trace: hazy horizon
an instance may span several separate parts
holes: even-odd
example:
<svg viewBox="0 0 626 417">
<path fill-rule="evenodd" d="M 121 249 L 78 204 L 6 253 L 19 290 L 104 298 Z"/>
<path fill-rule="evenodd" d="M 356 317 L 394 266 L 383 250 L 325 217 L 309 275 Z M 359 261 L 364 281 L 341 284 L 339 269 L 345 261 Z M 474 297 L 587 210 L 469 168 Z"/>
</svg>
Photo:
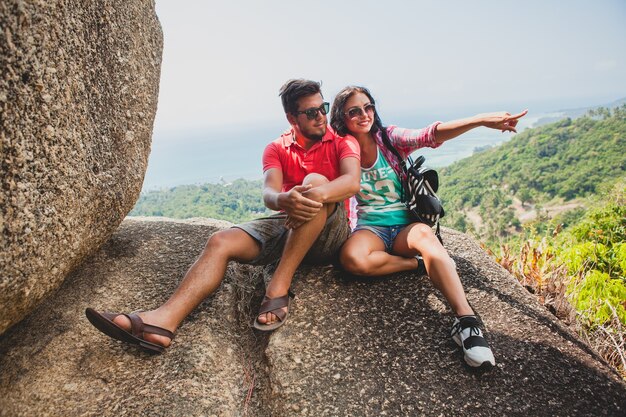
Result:
<svg viewBox="0 0 626 417">
<path fill-rule="evenodd" d="M 523 106 L 537 112 L 561 110 L 560 106 L 589 106 L 626 97 L 626 4 L 623 0 L 550 2 L 530 0 L 523 4 L 486 0 L 470 3 L 461 0 L 408 2 L 391 0 L 383 5 L 373 0 L 317 1 L 314 5 L 284 1 L 260 2 L 245 0 L 234 2 L 172 1 L 156 0 L 156 10 L 165 35 L 159 101 L 155 125 L 155 133 L 240 125 L 251 126 L 285 121 L 277 90 L 289 78 L 307 78 L 322 81 L 325 97 L 330 101 L 341 88 L 349 84 L 364 85 L 371 89 L 383 114 L 394 115 L 416 113 L 432 115 L 453 113 L 472 107 L 477 111 L 514 110 L 502 106 Z"/>
<path fill-rule="evenodd" d="M 199 128 L 195 130 L 163 132 L 155 133 L 150 160 L 143 186 L 143 191 L 148 191 L 182 185 L 208 183 L 218 183 L 222 177 L 227 183 L 238 178 L 251 179 L 262 179 L 261 155 L 266 144 L 277 137 L 282 130 L 289 127 L 285 121 L 247 126 L 240 126 L 236 129 L 220 127 Z M 448 142 L 436 150 L 425 148 L 417 152 L 427 157 L 427 165 L 438 168 L 472 155 L 474 149 L 486 145 L 498 145 L 510 139 L 514 135 L 490 130 L 485 128 L 479 128 L 467 133 L 457 140 Z M 467 114 L 461 110 L 457 113 L 442 114 L 440 118 L 432 115 L 390 115 L 397 125 L 404 126 L 424 127 L 436 120 L 447 120 Z M 521 120 L 518 131 L 531 127 L 542 117 L 554 115 L 560 110 L 573 110 L 583 107 L 592 107 L 611 104 L 615 99 L 608 102 L 593 103 L 589 106 L 581 106 L 562 108 L 557 106 L 558 110 L 537 113 L 531 110 L 528 115 Z"/>
<path fill-rule="evenodd" d="M 165 35 L 159 98 L 151 152 L 144 189 L 188 181 L 217 180 L 215 174 L 238 162 L 251 177 L 262 176 L 260 161 L 264 145 L 278 136 L 287 125 L 278 94 L 279 87 L 289 78 L 306 78 L 321 81 L 325 98 L 331 102 L 335 94 L 347 84 L 361 84 L 371 89 L 384 123 L 416 129 L 436 120 L 465 117 L 482 112 L 504 110 L 514 112 L 529 108 L 528 121 L 550 112 L 609 104 L 626 96 L 626 2 L 620 0 L 552 2 L 529 0 L 523 4 L 485 0 L 471 4 L 460 0 L 410 2 L 391 0 L 382 5 L 374 0 L 317 1 L 314 5 L 284 1 L 260 2 L 245 0 L 236 2 L 172 1 L 156 0 L 156 10 Z M 501 140 L 480 129 L 450 143 L 429 158 L 434 162 L 449 161 L 455 147 L 464 148 L 455 155 L 468 155 L 470 142 Z"/>
</svg>

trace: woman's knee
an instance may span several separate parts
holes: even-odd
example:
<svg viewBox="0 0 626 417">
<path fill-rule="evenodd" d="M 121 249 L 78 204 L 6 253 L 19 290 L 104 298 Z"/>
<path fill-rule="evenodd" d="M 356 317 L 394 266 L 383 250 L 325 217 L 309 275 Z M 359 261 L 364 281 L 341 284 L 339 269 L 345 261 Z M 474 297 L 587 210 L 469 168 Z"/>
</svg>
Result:
<svg viewBox="0 0 626 417">
<path fill-rule="evenodd" d="M 344 251 L 340 255 L 340 261 L 344 269 L 348 272 L 355 275 L 364 276 L 369 276 L 371 273 L 371 269 L 366 255 L 352 252 L 353 253 L 348 253 Z"/>
<path fill-rule="evenodd" d="M 408 246 L 412 249 L 416 250 L 424 256 L 434 257 L 446 259 L 450 258 L 446 250 L 434 233 L 431 227 L 422 223 L 417 223 L 411 229 L 408 241 Z"/>
<path fill-rule="evenodd" d="M 410 248 L 421 252 L 428 249 L 434 248 L 443 247 L 436 237 L 433 231 L 428 225 L 421 223 L 416 223 L 411 226 L 407 243 Z"/>
<path fill-rule="evenodd" d="M 423 240 L 431 240 L 432 238 L 436 238 L 433 231 L 431 227 L 423 223 L 415 223 L 411 230 L 411 234 Z"/>
</svg>

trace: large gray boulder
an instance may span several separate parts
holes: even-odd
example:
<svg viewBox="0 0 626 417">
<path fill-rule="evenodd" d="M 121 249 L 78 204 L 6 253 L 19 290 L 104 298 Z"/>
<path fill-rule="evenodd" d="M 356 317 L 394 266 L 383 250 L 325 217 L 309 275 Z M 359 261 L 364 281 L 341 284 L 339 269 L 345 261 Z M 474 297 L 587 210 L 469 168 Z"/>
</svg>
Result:
<svg viewBox="0 0 626 417">
<path fill-rule="evenodd" d="M 164 302 L 201 251 L 210 234 L 229 225 L 212 221 L 173 221 L 128 219 L 104 246 L 88 259 L 67 278 L 55 297 L 50 297 L 23 321 L 0 337 L 0 416 L 63 415 L 108 416 L 345 416 L 415 415 L 486 416 L 623 416 L 626 408 L 626 384 L 574 333 L 562 325 L 467 236 L 445 229 L 443 238 L 457 263 L 469 299 L 482 318 L 498 364 L 490 373 L 476 372 L 464 366 L 460 351 L 447 336 L 453 317 L 445 302 L 423 274 L 407 273 L 367 280 L 355 279 L 331 267 L 300 267 L 292 286 L 297 294 L 287 324 L 270 335 L 255 332 L 250 325 L 262 297 L 264 280 L 270 276 L 271 269 L 230 264 L 223 285 L 184 321 L 171 347 L 162 355 L 151 355 L 107 338 L 92 327 L 83 314 L 87 306 L 119 312 L 152 308 Z"/>
<path fill-rule="evenodd" d="M 162 46 L 162 32 L 155 13 L 153 1 L 135 0 L 102 0 L 79 2 L 64 0 L 29 1 L 2 0 L 0 7 L 0 333 L 21 319 L 43 299 L 58 287 L 71 269 L 109 238 L 135 203 L 141 188 L 149 154 L 153 122 L 156 110 Z"/>
</svg>

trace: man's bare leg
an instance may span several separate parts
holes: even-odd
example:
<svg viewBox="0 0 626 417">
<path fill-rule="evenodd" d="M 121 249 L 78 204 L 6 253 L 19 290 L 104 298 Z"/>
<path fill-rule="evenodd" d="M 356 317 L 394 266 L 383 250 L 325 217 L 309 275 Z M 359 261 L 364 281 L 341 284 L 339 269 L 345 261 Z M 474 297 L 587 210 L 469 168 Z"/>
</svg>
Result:
<svg viewBox="0 0 626 417">
<path fill-rule="evenodd" d="M 283 296 L 287 293 L 296 270 L 310 249 L 317 239 L 324 227 L 328 218 L 332 214 L 336 207 L 336 203 L 325 204 L 314 218 L 295 229 L 290 230 L 283 250 L 281 259 L 270 281 L 266 290 L 266 296 L 270 298 L 275 298 Z M 327 181 L 323 176 L 318 175 L 316 176 L 307 176 L 303 182 L 303 185 L 311 184 L 316 187 Z M 259 323 L 266 324 L 270 324 L 277 320 L 277 316 L 269 312 L 258 316 Z"/>
<path fill-rule="evenodd" d="M 175 291 L 166 302 L 156 309 L 139 313 L 139 315 L 145 323 L 161 327 L 174 332 L 185 318 L 207 297 L 217 289 L 223 280 L 227 265 L 230 260 L 244 261 L 251 261 L 259 255 L 260 249 L 258 242 L 241 229 L 233 228 L 214 233 L 209 239 L 203 251 L 199 257 L 186 273 L 184 278 Z M 153 334 L 145 334 L 145 340 L 168 347 L 171 341 L 168 337 Z M 113 321 L 119 326 L 130 331 L 130 319 L 120 314 Z"/>
</svg>

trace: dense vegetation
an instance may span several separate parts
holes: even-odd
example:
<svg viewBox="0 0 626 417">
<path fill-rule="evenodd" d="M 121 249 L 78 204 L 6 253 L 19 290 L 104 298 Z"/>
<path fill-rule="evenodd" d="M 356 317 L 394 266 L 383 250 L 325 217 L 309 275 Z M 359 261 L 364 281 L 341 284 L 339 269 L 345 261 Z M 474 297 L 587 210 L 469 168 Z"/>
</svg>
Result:
<svg viewBox="0 0 626 417">
<path fill-rule="evenodd" d="M 524 226 L 524 236 L 502 246 L 496 253 L 496 260 L 507 269 L 548 308 L 556 315 L 578 329 L 598 351 L 626 377 L 626 176 L 610 190 L 594 198 L 589 209 L 564 229 L 559 218 L 541 222 L 548 227 L 537 227 L 537 222 Z"/>
<path fill-rule="evenodd" d="M 575 120 L 567 119 L 525 131 L 498 147 L 481 151 L 442 170 L 440 194 L 446 209 L 444 224 L 476 235 L 501 264 L 507 269 L 552 312 L 572 325 L 611 363 L 626 377 L 626 105 L 611 110 L 599 109 Z M 572 203 L 572 209 L 551 216 L 547 209 Z M 522 221 L 522 215 L 533 211 L 532 221 Z"/>
<path fill-rule="evenodd" d="M 237 222 L 245 221 L 269 213 L 262 201 L 262 180 L 250 181 L 239 179 L 232 183 L 224 184 L 183 185 L 164 190 L 142 193 L 136 205 L 131 212 L 130 216 L 162 216 L 176 218 L 206 217 Z"/>
<path fill-rule="evenodd" d="M 442 223 L 460 230 L 473 232 L 492 246 L 497 245 L 501 239 L 520 231 L 521 222 L 515 213 L 513 202 L 522 207 L 531 203 L 540 212 L 543 205 L 587 197 L 596 194 L 603 185 L 614 182 L 626 173 L 626 105 L 611 110 L 600 109 L 576 120 L 567 119 L 520 133 L 511 140 L 498 147 L 486 150 L 451 165 L 441 171 L 440 196 L 443 200 L 447 215 Z M 480 216 L 480 222 L 472 221 L 471 214 Z"/>
</svg>

